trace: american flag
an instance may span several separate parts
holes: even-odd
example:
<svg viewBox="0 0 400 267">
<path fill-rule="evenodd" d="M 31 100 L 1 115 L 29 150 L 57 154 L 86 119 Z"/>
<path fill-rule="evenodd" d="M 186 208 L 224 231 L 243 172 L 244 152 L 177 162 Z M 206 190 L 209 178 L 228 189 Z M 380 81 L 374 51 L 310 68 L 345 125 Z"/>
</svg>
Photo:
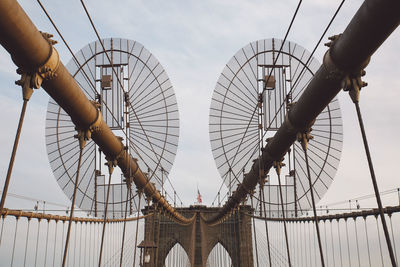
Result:
<svg viewBox="0 0 400 267">
<path fill-rule="evenodd" d="M 199 189 L 196 190 L 198 191 L 197 194 L 198 192 L 197 201 L 198 203 L 202 203 L 202 197 L 200 193 Z"/>
</svg>

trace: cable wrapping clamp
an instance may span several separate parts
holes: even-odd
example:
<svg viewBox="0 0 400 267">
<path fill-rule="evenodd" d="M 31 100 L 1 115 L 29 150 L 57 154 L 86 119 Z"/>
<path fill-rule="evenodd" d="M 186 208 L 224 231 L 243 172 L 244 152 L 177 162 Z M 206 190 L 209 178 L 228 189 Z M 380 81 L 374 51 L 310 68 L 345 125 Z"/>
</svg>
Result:
<svg viewBox="0 0 400 267">
<path fill-rule="evenodd" d="M 80 148 L 83 149 L 86 144 L 86 141 L 90 140 L 93 133 L 99 131 L 101 125 L 103 120 L 102 115 L 100 111 L 100 104 L 95 101 L 90 101 L 96 109 L 97 113 L 96 115 L 96 119 L 86 128 L 82 128 L 78 127 L 74 128 L 79 132 L 73 136 L 79 140 Z"/>
<path fill-rule="evenodd" d="M 60 64 L 60 60 L 58 51 L 52 46 L 58 42 L 50 38 L 54 36 L 44 32 L 40 32 L 49 44 L 50 46 L 50 52 L 48 57 L 44 63 L 40 66 L 35 69 L 27 70 L 22 68 L 18 68 L 16 72 L 21 76 L 20 80 L 16 81 L 15 84 L 21 86 L 23 90 L 23 99 L 28 101 L 33 93 L 33 89 L 38 89 L 41 87 L 43 80 L 49 80 L 55 78 Z"/>
</svg>

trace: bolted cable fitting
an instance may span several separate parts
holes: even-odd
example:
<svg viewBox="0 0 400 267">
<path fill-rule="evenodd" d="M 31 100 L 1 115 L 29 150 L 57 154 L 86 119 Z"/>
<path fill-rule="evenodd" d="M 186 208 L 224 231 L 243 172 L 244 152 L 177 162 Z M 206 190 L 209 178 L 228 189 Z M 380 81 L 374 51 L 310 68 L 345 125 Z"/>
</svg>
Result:
<svg viewBox="0 0 400 267">
<path fill-rule="evenodd" d="M 329 42 L 324 44 L 326 46 L 330 48 L 332 48 L 335 44 L 338 39 L 343 35 L 341 34 L 337 34 L 339 35 L 334 35 L 327 38 L 330 40 Z"/>
<path fill-rule="evenodd" d="M 15 84 L 21 86 L 23 90 L 23 99 L 27 101 L 29 100 L 33 92 L 33 89 L 40 89 L 43 80 L 49 80 L 54 78 L 57 76 L 56 72 L 60 64 L 60 59 L 57 50 L 52 46 L 58 42 L 51 39 L 52 35 L 48 33 L 40 32 L 45 39 L 49 43 L 51 51 L 49 56 L 44 64 L 36 69 L 32 69 L 28 70 L 20 68 L 18 68 L 16 72 L 21 75 L 21 79 L 15 82 Z"/>
<path fill-rule="evenodd" d="M 21 75 L 21 76 L 20 80 L 15 81 L 15 84 L 22 87 L 22 90 L 23 100 L 29 101 L 29 100 L 33 93 L 33 86 L 32 75 L 23 72 L 21 68 L 18 68 L 16 72 Z"/>
<path fill-rule="evenodd" d="M 366 73 L 365 70 L 361 70 L 355 73 L 351 74 L 349 74 L 344 80 L 342 86 L 344 91 L 348 91 L 351 98 L 354 103 L 355 103 L 359 102 L 360 92 L 362 87 L 366 87 L 368 84 L 361 79 L 361 77 L 365 76 Z"/>
<path fill-rule="evenodd" d="M 76 129 L 78 133 L 73 136 L 79 140 L 80 148 L 83 149 L 86 144 L 86 141 L 90 140 L 93 132 L 99 131 L 101 123 L 102 123 L 102 116 L 100 110 L 100 104 L 95 101 L 90 101 L 96 109 L 97 111 L 96 119 L 94 121 L 87 129 L 84 129 L 76 127 Z"/>
<path fill-rule="evenodd" d="M 303 150 L 307 150 L 308 145 L 309 141 L 313 139 L 313 136 L 310 134 L 312 130 L 312 128 L 310 127 L 304 132 L 298 132 L 297 135 L 297 141 L 299 141 L 301 143 Z"/>
<path fill-rule="evenodd" d="M 75 134 L 74 137 L 74 138 L 78 139 L 80 148 L 82 151 L 84 147 L 85 147 L 86 143 L 90 138 L 88 138 L 88 131 L 83 130 L 76 128 L 77 132 L 76 136 Z"/>
<path fill-rule="evenodd" d="M 103 164 L 108 167 L 109 172 L 110 176 L 113 172 L 114 168 L 115 167 L 117 166 L 117 160 L 113 159 L 114 160 L 111 160 L 106 157 L 107 162 Z"/>
<path fill-rule="evenodd" d="M 54 45 L 58 43 L 58 41 L 52 39 L 53 36 L 55 36 L 51 34 L 46 32 L 39 31 L 43 37 L 50 45 Z"/>
<path fill-rule="evenodd" d="M 281 172 L 281 168 L 285 166 L 285 164 L 283 162 L 284 158 L 283 158 L 279 161 L 274 161 L 273 164 L 274 167 L 278 176 L 279 176 Z"/>
</svg>

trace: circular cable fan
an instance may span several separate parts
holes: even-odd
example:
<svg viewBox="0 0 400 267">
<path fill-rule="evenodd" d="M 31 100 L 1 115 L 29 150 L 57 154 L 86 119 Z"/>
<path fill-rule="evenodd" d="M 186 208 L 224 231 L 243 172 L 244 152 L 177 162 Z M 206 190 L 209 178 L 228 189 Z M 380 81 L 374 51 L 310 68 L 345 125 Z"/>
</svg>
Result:
<svg viewBox="0 0 400 267">
<path fill-rule="evenodd" d="M 122 39 L 103 39 L 105 51 L 99 41 L 88 44 L 75 55 L 78 62 L 73 59 L 67 64 L 67 68 L 90 100 L 97 101 L 100 105 L 103 118 L 114 134 L 123 138 L 123 143 L 128 146 L 130 154 L 137 159 L 140 167 L 148 176 L 151 182 L 155 183 L 157 188 L 162 189 L 173 163 L 176 153 L 179 135 L 179 117 L 177 103 L 171 83 L 164 69 L 155 57 L 138 42 Z M 78 141 L 73 137 L 76 133 L 75 128 L 70 118 L 65 112 L 54 100 L 49 99 L 46 122 L 46 143 L 49 160 L 58 183 L 67 196 L 71 199 L 73 192 L 79 154 L 79 148 Z M 104 165 L 105 161 L 104 155 L 91 139 L 84 148 L 76 200 L 77 205 L 89 214 L 98 217 L 104 216 L 104 211 L 108 180 L 108 171 Z M 139 210 L 137 193 L 134 188 L 129 189 L 121 174 L 114 171 L 110 193 L 110 198 L 107 217 L 123 217 L 127 205 L 130 214 Z"/>
<path fill-rule="evenodd" d="M 310 53 L 300 46 L 292 42 L 285 42 L 280 53 L 282 41 L 278 39 L 267 39 L 253 42 L 239 50 L 228 63 L 220 76 L 213 94 L 210 110 L 209 123 L 210 140 L 213 154 L 217 167 L 225 184 L 229 188 L 228 195 L 242 181 L 246 172 L 250 170 L 254 160 L 258 158 L 261 153 L 261 148 L 265 146 L 267 138 L 274 135 L 284 121 L 288 109 L 291 103 L 295 103 L 309 83 L 320 65 L 315 58 L 310 58 Z M 308 149 L 309 163 L 316 202 L 322 198 L 333 180 L 339 163 L 342 146 L 342 123 L 339 103 L 336 97 L 317 118 L 311 132 L 315 139 L 309 141 Z M 286 216 L 300 216 L 312 206 L 305 161 L 304 152 L 300 144 L 296 142 L 285 156 L 282 182 L 283 200 Z M 254 208 L 259 208 L 261 199 L 266 205 L 267 217 L 282 217 L 278 181 L 274 171 L 269 171 L 264 188 L 264 196 L 260 195 L 260 190 L 253 195 L 258 200 Z"/>
</svg>

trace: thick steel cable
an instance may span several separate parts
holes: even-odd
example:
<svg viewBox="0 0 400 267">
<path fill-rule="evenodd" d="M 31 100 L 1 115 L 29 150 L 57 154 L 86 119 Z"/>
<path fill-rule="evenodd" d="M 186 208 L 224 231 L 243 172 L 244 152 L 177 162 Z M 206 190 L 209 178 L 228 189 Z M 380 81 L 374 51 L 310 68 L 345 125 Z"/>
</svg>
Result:
<svg viewBox="0 0 400 267">
<path fill-rule="evenodd" d="M 75 61 L 75 62 L 82 70 L 87 80 L 90 80 L 84 69 L 82 67 L 66 41 L 56 25 L 45 8 L 42 4 L 40 0 L 37 0 L 38 3 L 58 34 L 71 54 Z M 81 1 L 86 13 L 95 32 L 102 47 L 104 52 L 106 51 L 103 43 L 91 18 L 85 5 L 83 1 Z M 111 113 L 112 117 L 116 119 L 114 115 L 109 108 L 105 102 L 103 100 L 103 103 Z M 114 68 L 113 71 L 114 73 L 117 77 L 118 81 L 121 86 L 122 89 L 124 87 L 116 74 Z M 149 138 L 148 137 L 141 124 L 139 119 L 136 114 L 135 114 L 141 126 L 143 131 L 145 134 L 147 139 Z M 107 53 L 106 54 L 106 55 L 111 64 L 113 64 Z M 122 130 L 124 134 L 127 138 L 128 140 L 128 134 L 123 130 Z M 157 155 L 153 147 L 150 148 L 152 148 L 152 152 L 157 156 Z M 142 158 L 139 152 L 135 149 L 135 150 L 140 158 Z M 155 169 L 159 168 L 158 167 L 161 160 L 162 159 L 160 159 Z M 173 187 L 170 181 L 168 176 L 167 175 L 167 179 L 171 185 Z M 178 199 L 180 199 L 179 195 L 178 194 Z M 153 174 L 155 174 L 155 170 L 154 170 Z M 94 87 L 92 83 L 92 87 Z M 149 182 L 151 179 L 150 177 Z M 152 147 L 151 143 L 150 144 Z"/>
<path fill-rule="evenodd" d="M 338 7 L 324 31 L 316 45 L 315 45 L 313 50 L 300 72 L 298 76 L 296 77 L 298 77 L 293 84 L 293 87 L 295 87 L 297 83 L 305 69 L 308 64 L 313 56 L 317 49 L 324 37 L 330 27 L 340 10 L 345 1 L 346 0 L 342 0 Z M 291 93 L 291 92 L 292 91 L 288 92 Z"/>
<path fill-rule="evenodd" d="M 101 267 L 103 249 L 104 243 L 105 230 L 107 221 L 107 216 L 108 208 L 109 196 L 111 184 L 112 170 L 112 166 L 109 170 L 109 178 L 107 192 L 105 207 L 104 216 L 103 226 L 101 238 L 101 243 L 100 248 L 98 266 Z M 111 161 L 110 164 L 112 164 Z"/>
<path fill-rule="evenodd" d="M 303 146 L 303 150 L 304 150 L 307 173 L 309 183 L 310 191 L 312 202 L 313 212 L 315 225 L 317 236 L 318 243 L 320 255 L 321 262 L 321 266 L 325 267 L 324 257 L 322 248 L 320 232 L 319 225 L 315 202 L 314 192 L 312 183 L 310 170 L 308 158 L 307 148 L 304 144 Z"/>
<path fill-rule="evenodd" d="M 38 247 L 39 243 L 40 231 L 40 225 L 41 221 L 39 218 L 38 223 L 37 231 L 36 244 L 35 255 L 34 266 L 36 267 L 37 261 Z"/>
<path fill-rule="evenodd" d="M 13 266 L 14 258 L 15 251 L 16 239 L 17 235 L 18 227 L 19 218 L 16 218 L 16 224 L 14 236 L 14 239 L 12 252 L 11 267 Z"/>
<path fill-rule="evenodd" d="M 63 252 L 64 234 L 65 236 L 64 231 L 65 225 L 65 221 L 63 221 L 62 230 L 62 234 L 61 247 L 60 245 L 61 249 L 61 253 L 60 251 L 61 259 L 60 261 L 62 262 Z"/>
<path fill-rule="evenodd" d="M 349 263 L 349 266 L 351 267 L 351 264 L 350 249 L 349 236 L 348 231 L 347 218 L 345 219 L 346 233 L 347 247 L 347 251 Z"/>
<path fill-rule="evenodd" d="M 53 257 L 52 266 L 55 266 L 55 255 L 57 243 L 57 235 L 58 225 L 58 221 L 55 221 L 55 227 L 56 225 L 55 229 L 54 242 L 53 253 Z"/>
<path fill-rule="evenodd" d="M 319 40 L 314 47 L 313 51 L 312 52 L 304 65 L 301 71 L 297 77 L 298 77 L 291 88 L 288 94 L 286 95 L 290 95 L 295 88 L 296 84 L 302 75 L 308 63 L 309 63 L 317 49 L 331 25 L 335 19 L 345 1 L 346 0 L 342 0 L 335 12 L 330 21 L 326 27 Z M 283 108 L 283 104 L 286 102 L 287 98 L 287 96 L 285 96 L 285 98 L 278 110 L 277 115 L 282 108 Z M 276 119 L 276 115 L 275 115 L 272 121 L 273 121 Z M 264 136 L 265 138 L 265 133 Z"/>
<path fill-rule="evenodd" d="M 308 242 L 308 249 L 307 249 L 309 253 L 307 256 L 308 256 L 310 260 L 308 264 L 308 266 L 311 266 L 312 259 L 311 252 L 312 248 L 311 250 L 311 245 L 310 228 L 310 222 L 306 222 L 305 225 L 305 231 L 307 232 L 306 237 L 309 236 L 308 237 L 308 241 L 307 238 L 305 238 L 305 241 L 307 245 L 307 240 Z"/>
<path fill-rule="evenodd" d="M 367 246 L 368 256 L 369 266 L 372 267 L 371 262 L 370 248 L 369 243 L 368 232 L 367 228 L 366 217 L 362 218 L 364 219 L 364 225 L 366 238 Z"/>
<path fill-rule="evenodd" d="M 161 218 L 162 214 L 161 216 L 161 211 L 159 208 L 157 218 L 158 218 L 157 221 L 157 233 L 155 237 L 157 238 L 156 249 L 155 265 L 156 264 L 158 264 L 159 254 L 159 247 L 160 237 L 160 233 L 161 221 L 160 221 L 162 217 Z"/>
<path fill-rule="evenodd" d="M 300 0 L 296 8 L 294 15 L 293 15 L 290 23 L 288 28 L 286 32 L 277 56 L 273 63 L 273 65 L 275 65 L 280 55 L 285 42 L 290 31 L 302 2 L 302 0 Z M 235 160 L 241 145 L 246 134 L 249 128 L 255 114 L 257 110 L 257 104 L 252 114 L 241 139 L 240 141 L 240 145 L 238 147 L 234 157 L 232 159 L 232 163 L 228 163 L 230 169 L 231 169 L 232 165 Z M 237 177 L 238 174 L 234 174 L 234 180 L 238 181 L 239 186 L 241 184 Z M 267 84 L 272 73 L 273 67 L 270 72 L 267 81 L 265 82 L 265 86 Z M 228 188 L 229 192 L 230 191 L 232 189 Z M 263 88 L 263 93 L 265 89 L 266 88 Z M 252 192 L 248 192 L 249 195 Z M 228 186 L 231 187 L 231 186 L 232 185 Z M 248 191 L 247 188 L 246 191 Z"/>
<path fill-rule="evenodd" d="M 324 234 L 325 248 L 326 256 L 327 254 L 326 261 L 328 265 L 329 263 L 329 259 L 328 246 L 326 230 L 326 221 L 324 221 Z"/>
<path fill-rule="evenodd" d="M 382 249 L 380 234 L 379 229 L 378 216 L 376 215 L 375 217 L 377 229 L 378 236 L 379 246 L 380 251 L 381 259 L 382 266 L 384 266 L 383 254 Z"/>
<path fill-rule="evenodd" d="M 26 110 L 27 104 L 29 100 L 24 98 L 23 103 L 22 109 L 21 111 L 18 125 L 13 146 L 12 153 L 10 159 L 6 177 L 0 203 L 0 213 L 1 215 L 4 208 L 4 207 L 7 194 L 10 181 L 13 168 L 16 154 L 19 142 L 22 127 Z"/>
<path fill-rule="evenodd" d="M 268 227 L 268 223 L 265 219 L 265 224 L 266 234 L 268 250 L 269 263 L 269 267 L 272 267 L 271 251 L 270 247 L 270 243 Z M 261 187 L 260 194 L 262 194 L 262 198 L 264 213 L 265 218 L 267 215 L 265 199 L 264 190 L 264 184 L 260 185 L 260 189 Z M 261 197 L 260 200 L 261 202 Z"/>
<path fill-rule="evenodd" d="M 75 266 L 76 254 L 76 248 L 77 232 L 77 224 L 78 226 L 77 222 L 73 222 L 75 223 L 74 230 L 74 243 L 73 258 L 73 266 Z"/>
<path fill-rule="evenodd" d="M 48 244 L 49 232 L 49 226 L 50 222 L 51 221 L 47 220 L 47 227 L 46 236 L 45 251 L 44 262 L 44 266 L 46 267 L 47 259 Z"/>
<path fill-rule="evenodd" d="M 25 267 L 26 265 L 26 258 L 28 246 L 28 242 L 30 229 L 30 225 L 31 219 L 28 218 L 28 224 L 26 236 L 25 250 L 24 253 L 24 264 L 23 266 Z M 54 264 L 53 265 L 54 267 Z"/>
<path fill-rule="evenodd" d="M 80 170 L 82 157 L 83 147 L 84 146 L 80 145 L 80 149 L 78 163 L 75 181 L 74 188 L 73 197 L 70 212 L 70 218 L 68 223 L 68 227 L 66 239 L 65 244 L 63 259 L 62 263 L 62 267 L 65 267 L 66 263 L 67 256 L 68 252 L 68 248 L 70 236 L 72 220 L 75 207 L 76 194 L 78 185 L 79 179 Z M 84 137 L 79 137 L 82 138 Z"/>
<path fill-rule="evenodd" d="M 136 223 L 135 241 L 134 253 L 133 258 L 134 256 L 133 261 L 133 267 L 135 267 L 136 259 L 137 242 L 138 234 L 139 219 L 138 219 Z M 138 193 L 139 198 L 138 205 L 140 208 L 140 204 L 142 196 L 142 192 L 140 190 Z M 137 217 L 139 218 L 140 210 L 136 211 L 138 212 Z"/>
<path fill-rule="evenodd" d="M 357 228 L 357 224 L 356 226 L 357 222 L 355 217 L 354 220 L 354 226 L 356 241 L 357 256 L 358 260 L 359 267 L 361 267 L 360 255 L 359 246 L 358 235 Z"/>
<path fill-rule="evenodd" d="M 289 267 L 293 266 L 291 264 L 291 263 L 289 247 L 287 231 L 286 226 L 286 218 L 284 206 L 283 202 L 283 198 L 281 181 L 281 177 L 279 171 L 277 172 L 278 176 L 279 186 L 279 190 L 281 202 L 282 215 L 283 219 L 284 232 L 285 234 L 286 248 L 288 259 L 288 261 Z"/>
<path fill-rule="evenodd" d="M 0 245 L 1 247 L 1 243 L 3 235 L 4 221 L 6 217 L 4 216 L 2 216 L 2 223 L 0 235 Z M 1 213 L 0 215 L 1 217 Z"/>
<path fill-rule="evenodd" d="M 93 233 L 92 228 L 93 230 L 92 224 L 89 224 L 89 242 L 88 240 L 89 246 L 88 261 L 88 265 L 91 266 L 92 254 L 91 256 L 92 248 L 91 242 L 92 240 L 92 231 Z M 85 252 L 85 257 L 86 255 L 86 254 Z M 86 249 L 84 250 L 86 251 Z"/>
<path fill-rule="evenodd" d="M 380 195 L 373 165 L 366 134 L 358 100 L 353 101 L 355 105 L 359 124 L 364 146 L 367 159 L 370 173 L 372 182 L 379 211 L 383 229 L 391 261 L 393 267 L 396 267 L 397 265 L 394 253 L 391 242 L 387 225 L 386 220 L 384 214 L 383 207 Z"/>
<path fill-rule="evenodd" d="M 120 85 L 123 90 L 125 88 L 124 87 L 117 74 L 113 66 L 113 63 L 111 59 L 107 53 L 104 45 L 91 17 L 83 0 L 80 0 L 81 3 L 93 29 L 104 51 L 106 56 L 112 67 L 112 70 L 117 79 L 117 80 Z M 153 153 L 158 161 L 157 165 L 154 169 L 153 173 L 148 181 L 148 183 L 149 183 L 159 166 L 161 161 L 161 156 L 159 160 L 157 156 L 157 154 L 154 149 L 152 143 L 151 143 L 147 134 L 143 127 L 143 126 L 133 107 L 131 102 L 129 102 L 129 106 L 131 107 L 134 114 L 150 146 Z M 164 148 L 163 151 L 164 153 Z"/>
<path fill-rule="evenodd" d="M 395 255 L 396 263 L 397 265 L 397 253 L 395 239 L 393 230 L 392 219 L 392 214 L 389 214 L 389 217 L 391 229 L 392 238 L 393 242 L 393 246 Z"/>
<path fill-rule="evenodd" d="M 336 266 L 335 255 L 334 243 L 333 234 L 333 230 L 332 221 L 329 221 L 331 234 L 331 238 L 332 252 L 333 265 Z"/>
<path fill-rule="evenodd" d="M 60 31 L 51 17 L 44 6 L 42 4 L 40 0 L 37 0 L 38 3 L 47 17 L 50 22 L 53 26 L 62 40 L 64 44 L 67 48 L 75 61 L 75 63 L 82 71 L 89 85 L 91 85 L 92 89 L 93 92 L 94 90 L 94 93 L 97 93 L 95 87 L 92 82 L 89 83 L 90 79 L 83 67 L 78 60 L 70 47 L 64 38 Z M 102 100 L 102 104 L 104 104 L 111 115 L 116 121 L 118 121 L 115 117 L 115 116 L 110 109 L 105 101 Z M 126 131 L 122 130 L 126 137 L 129 136 L 124 132 Z M 119 123 L 118 124 L 120 127 Z"/>
<path fill-rule="evenodd" d="M 80 229 L 80 239 L 79 244 L 80 242 L 79 247 L 79 257 L 78 266 L 82 266 L 81 263 L 82 246 L 82 232 L 83 224 L 81 221 L 80 226 L 81 226 Z"/>
<path fill-rule="evenodd" d="M 123 226 L 122 241 L 121 249 L 120 262 L 120 267 L 122 267 L 122 263 L 124 251 L 125 232 L 126 230 L 126 221 L 128 206 L 128 200 L 130 191 L 131 183 L 127 184 L 127 191 L 126 204 L 124 218 L 125 218 Z"/>
<path fill-rule="evenodd" d="M 300 0 L 297 6 L 294 14 L 292 17 L 291 21 L 287 30 L 284 38 L 281 44 L 281 46 L 278 53 L 276 58 L 273 63 L 274 67 L 276 63 L 277 62 L 288 35 L 290 31 L 296 17 L 300 7 L 302 3 L 302 0 Z M 268 78 L 263 89 L 263 93 L 266 89 L 266 86 L 269 81 L 269 80 L 271 76 L 272 72 L 275 68 L 271 68 L 270 72 L 269 73 Z"/>
<path fill-rule="evenodd" d="M 339 6 L 328 24 L 325 29 L 319 40 L 315 46 L 312 53 L 308 59 L 306 64 L 308 64 L 323 38 L 333 22 L 341 8 L 345 0 L 343 0 Z M 277 57 L 275 61 L 274 62 L 274 66 L 279 56 L 281 52 L 281 50 L 285 42 L 291 26 L 293 22 L 301 3 L 301 0 L 292 19 L 292 21 L 283 41 Z M 269 129 L 276 117 L 279 112 L 283 107 L 283 106 L 286 101 L 287 97 L 286 95 L 284 100 L 281 104 L 277 112 L 271 122 L 267 129 Z M 267 83 L 272 73 L 272 68 L 269 74 L 269 75 L 269 76 L 266 82 Z M 293 91 L 294 87 L 294 85 L 289 92 L 288 95 Z M 251 121 L 254 115 L 254 111 L 251 117 L 250 120 Z M 263 139 L 265 136 L 267 131 L 263 134 Z M 296 80 L 297 81 L 301 76 L 300 74 Z M 304 70 L 306 65 L 304 67 L 303 65 L 302 73 Z M 236 174 L 233 175 L 235 175 L 235 179 L 237 179 Z M 246 133 L 248 129 L 246 129 L 245 135 Z M 255 152 L 255 150 L 252 155 L 253 156 Z M 249 161 L 251 158 L 250 156 Z"/>
<path fill-rule="evenodd" d="M 337 219 L 337 228 L 339 243 L 339 247 L 340 263 L 341 263 L 340 266 L 343 266 L 342 249 L 341 249 L 342 247 L 341 242 L 341 238 L 339 224 L 339 219 Z"/>
</svg>

